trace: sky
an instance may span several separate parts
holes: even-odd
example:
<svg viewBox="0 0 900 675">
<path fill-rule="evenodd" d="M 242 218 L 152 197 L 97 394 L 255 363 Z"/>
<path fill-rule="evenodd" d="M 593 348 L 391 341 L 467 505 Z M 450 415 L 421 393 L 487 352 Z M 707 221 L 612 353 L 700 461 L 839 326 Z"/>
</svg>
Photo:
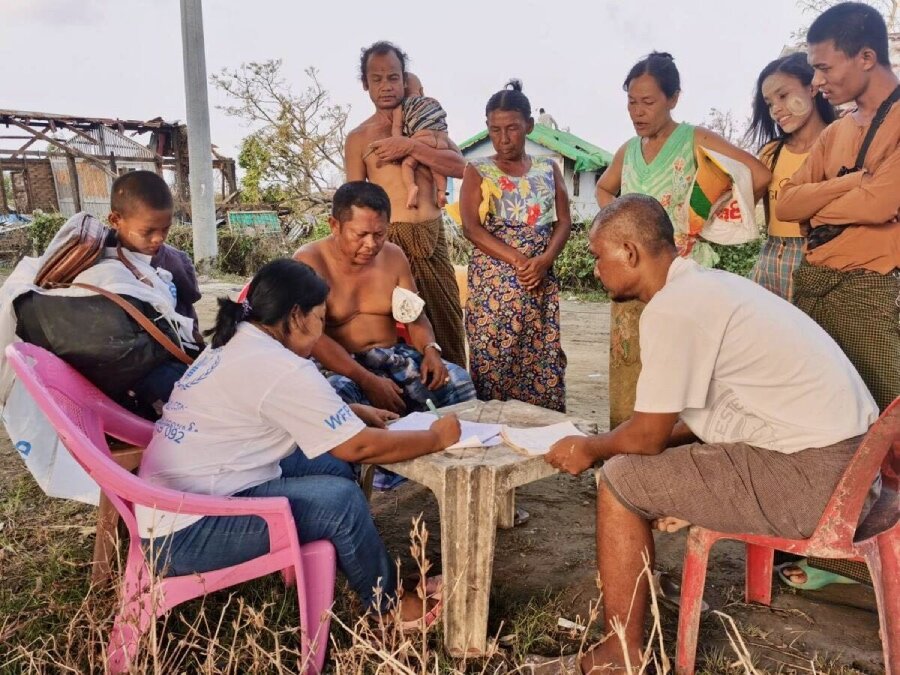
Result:
<svg viewBox="0 0 900 675">
<path fill-rule="evenodd" d="M 460 142 L 483 128 L 485 101 L 512 77 L 520 78 L 535 110 L 544 106 L 569 131 L 612 152 L 632 135 L 622 83 L 632 64 L 652 50 L 672 52 L 682 75 L 682 94 L 675 118 L 701 124 L 712 107 L 732 111 L 737 119 L 746 119 L 757 74 L 789 42 L 791 32 L 811 21 L 791 0 L 755 0 L 738 4 L 729 0 L 571 0 L 567 2 L 481 0 L 364 2 L 360 0 L 207 0 L 203 3 L 207 73 L 240 67 L 243 62 L 283 59 L 283 76 L 298 91 L 306 86 L 304 70 L 313 65 L 334 102 L 351 105 L 350 128 L 372 114 L 372 106 L 357 77 L 360 48 L 382 38 L 398 43 L 410 56 L 409 69 L 421 76 L 427 93 L 439 99 L 448 113 L 451 137 Z M 0 108 L 133 119 L 186 119 L 179 4 L 178 0 L 0 0 Z M 229 101 L 211 85 L 209 91 L 212 139 L 224 154 L 236 157 L 240 141 L 250 130 L 218 108 Z"/>
</svg>

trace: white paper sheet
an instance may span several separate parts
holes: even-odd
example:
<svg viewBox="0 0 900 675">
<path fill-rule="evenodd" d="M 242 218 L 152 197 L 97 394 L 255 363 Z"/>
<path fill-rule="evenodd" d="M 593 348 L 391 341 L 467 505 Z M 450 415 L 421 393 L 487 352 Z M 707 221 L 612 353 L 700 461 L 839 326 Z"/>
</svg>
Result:
<svg viewBox="0 0 900 675">
<path fill-rule="evenodd" d="M 455 449 L 477 447 L 491 447 L 502 443 L 501 433 L 502 425 L 472 422 L 461 420 L 461 440 L 446 449 Z M 413 431 L 428 430 L 438 417 L 431 413 L 413 412 L 389 424 L 389 430 L 406 431 Z"/>
<path fill-rule="evenodd" d="M 567 421 L 548 426 L 528 428 L 517 428 L 504 426 L 502 430 L 502 437 L 509 444 L 532 455 L 541 455 L 546 454 L 555 442 L 567 436 L 577 435 L 585 436 L 571 421 Z"/>
</svg>

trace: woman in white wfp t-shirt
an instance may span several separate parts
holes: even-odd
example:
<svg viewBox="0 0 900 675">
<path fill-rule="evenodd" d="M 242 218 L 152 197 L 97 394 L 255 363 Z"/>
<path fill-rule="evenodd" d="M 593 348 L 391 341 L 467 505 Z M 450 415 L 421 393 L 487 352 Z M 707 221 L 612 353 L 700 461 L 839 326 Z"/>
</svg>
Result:
<svg viewBox="0 0 900 675">
<path fill-rule="evenodd" d="M 301 543 L 327 538 L 336 548 L 339 566 L 365 604 L 384 612 L 397 597 L 396 569 L 375 527 L 366 501 L 349 462 L 389 464 L 441 450 L 459 440 L 460 426 L 454 414 L 439 418 L 427 432 L 387 432 L 384 423 L 397 415 L 364 405 L 345 405 L 308 357 L 314 343 L 322 334 L 328 285 L 308 265 L 285 258 L 268 263 L 254 277 L 243 305 L 222 297 L 211 344 L 176 384 L 139 469 L 142 478 L 154 484 L 191 493 L 253 497 L 285 496 L 290 500 Z M 163 574 L 191 574 L 237 564 L 267 552 L 269 543 L 265 521 L 255 516 L 215 517 L 168 513 L 145 507 L 135 507 L 144 547 L 154 555 L 156 569 Z M 404 622 L 421 619 L 422 601 L 410 595 L 410 602 L 401 599 L 399 615 Z M 380 599 L 372 590 L 380 585 Z"/>
</svg>

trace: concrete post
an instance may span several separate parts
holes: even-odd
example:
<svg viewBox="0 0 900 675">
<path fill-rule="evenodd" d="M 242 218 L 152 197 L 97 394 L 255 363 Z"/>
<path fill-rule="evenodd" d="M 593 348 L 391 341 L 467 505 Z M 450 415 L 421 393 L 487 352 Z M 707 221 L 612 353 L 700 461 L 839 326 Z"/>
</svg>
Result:
<svg viewBox="0 0 900 675">
<path fill-rule="evenodd" d="M 212 159 L 201 0 L 180 0 L 187 118 L 190 195 L 193 233 L 194 259 L 201 271 L 208 269 L 217 254 L 217 241 L 215 225 L 215 189 L 213 181 Z"/>
<path fill-rule="evenodd" d="M 635 400 L 636 384 L 641 371 L 639 335 L 639 319 L 645 303 L 638 301 L 610 303 L 611 318 L 610 323 L 609 384 L 610 414 L 610 429 L 614 428 L 629 418 L 633 414 Z"/>
</svg>

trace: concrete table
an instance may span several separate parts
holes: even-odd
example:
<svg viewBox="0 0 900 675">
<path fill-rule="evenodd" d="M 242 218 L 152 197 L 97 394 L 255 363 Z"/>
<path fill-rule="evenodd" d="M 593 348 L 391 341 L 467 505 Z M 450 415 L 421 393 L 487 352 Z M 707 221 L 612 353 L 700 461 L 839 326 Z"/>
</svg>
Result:
<svg viewBox="0 0 900 675">
<path fill-rule="evenodd" d="M 390 469 L 429 488 L 436 496 L 440 513 L 444 601 L 443 614 L 445 646 L 453 657 L 482 655 L 487 653 L 487 622 L 496 532 L 497 527 L 512 528 L 515 511 L 515 487 L 558 473 L 539 456 L 530 456 L 503 443 L 489 448 L 474 448 L 446 451 L 390 465 Z M 444 408 L 439 412 L 458 412 L 461 419 L 487 423 L 500 423 L 521 427 L 543 426 L 569 420 L 586 433 L 597 433 L 596 424 L 518 401 L 471 401 Z"/>
</svg>

